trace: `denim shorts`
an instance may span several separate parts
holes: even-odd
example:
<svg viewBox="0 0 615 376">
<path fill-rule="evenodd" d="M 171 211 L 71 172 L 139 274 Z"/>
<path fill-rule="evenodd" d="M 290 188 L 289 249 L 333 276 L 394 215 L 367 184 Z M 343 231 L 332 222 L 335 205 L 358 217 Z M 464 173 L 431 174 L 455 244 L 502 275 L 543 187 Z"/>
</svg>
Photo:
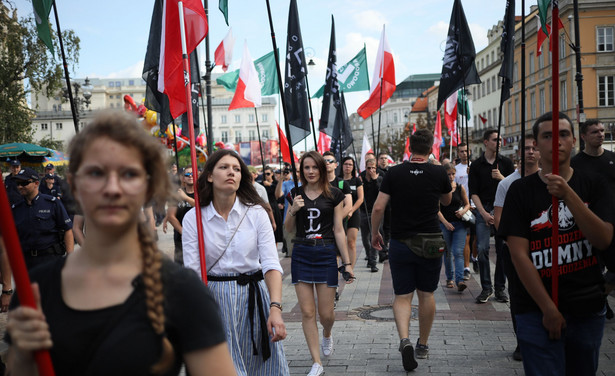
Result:
<svg viewBox="0 0 615 376">
<path fill-rule="evenodd" d="M 328 287 L 338 287 L 337 248 L 335 244 L 321 245 L 314 246 L 295 243 L 292 256 L 291 265 L 291 275 L 292 283 L 296 284 L 300 282 L 309 283 L 326 283 Z"/>
<path fill-rule="evenodd" d="M 395 295 L 403 295 L 408 294 L 417 289 L 424 292 L 434 292 L 438 287 L 442 262 L 442 257 L 433 259 L 429 259 L 418 256 L 413 252 L 403 243 L 395 239 L 391 239 L 389 249 L 389 261 Z"/>
</svg>

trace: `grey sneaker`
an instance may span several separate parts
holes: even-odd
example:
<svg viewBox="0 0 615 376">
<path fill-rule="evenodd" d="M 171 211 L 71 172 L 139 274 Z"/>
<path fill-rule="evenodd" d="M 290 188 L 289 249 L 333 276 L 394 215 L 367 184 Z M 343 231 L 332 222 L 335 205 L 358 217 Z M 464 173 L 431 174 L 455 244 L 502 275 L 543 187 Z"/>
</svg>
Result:
<svg viewBox="0 0 615 376">
<path fill-rule="evenodd" d="M 419 343 L 420 338 L 419 340 L 418 338 L 417 341 L 415 352 L 415 357 L 418 359 L 427 359 L 429 354 L 429 348 L 427 345 L 423 345 Z"/>
<path fill-rule="evenodd" d="M 403 367 L 405 371 L 411 371 L 417 368 L 418 364 L 415 359 L 414 354 L 414 350 L 408 338 L 405 338 L 400 341 L 399 351 L 401 352 L 402 358 Z"/>
<path fill-rule="evenodd" d="M 509 298 L 507 294 L 504 290 L 496 290 L 495 293 L 495 297 L 496 301 L 504 303 L 507 303 L 509 300 Z"/>
<path fill-rule="evenodd" d="M 476 303 L 479 304 L 486 303 L 489 299 L 494 294 L 493 289 L 484 289 L 479 295 L 476 299 Z"/>
<path fill-rule="evenodd" d="M 463 278 L 465 280 L 469 280 L 471 277 L 471 273 L 469 269 L 465 269 L 464 271 Z"/>
</svg>

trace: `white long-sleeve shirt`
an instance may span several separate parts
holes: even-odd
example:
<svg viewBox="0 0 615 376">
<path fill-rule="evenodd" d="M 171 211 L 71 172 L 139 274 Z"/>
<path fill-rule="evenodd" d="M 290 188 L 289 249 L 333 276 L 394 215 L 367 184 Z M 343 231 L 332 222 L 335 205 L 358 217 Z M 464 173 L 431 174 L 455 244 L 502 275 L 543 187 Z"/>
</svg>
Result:
<svg viewBox="0 0 615 376">
<path fill-rule="evenodd" d="M 232 273 L 252 273 L 262 269 L 264 275 L 270 270 L 276 270 L 283 273 L 279 260 L 273 230 L 266 211 L 259 205 L 248 207 L 236 199 L 226 221 L 217 212 L 212 204 L 201 208 L 203 227 L 206 263 L 208 269 L 221 256 L 239 224 L 239 228 L 221 259 L 217 263 L 208 273 L 212 275 L 222 275 Z M 199 276 L 201 275 L 200 257 L 198 250 L 196 219 L 196 211 L 193 207 L 184 217 L 182 224 L 182 238 L 184 266 L 196 271 Z M 247 209 L 248 211 L 244 219 L 240 222 Z"/>
</svg>

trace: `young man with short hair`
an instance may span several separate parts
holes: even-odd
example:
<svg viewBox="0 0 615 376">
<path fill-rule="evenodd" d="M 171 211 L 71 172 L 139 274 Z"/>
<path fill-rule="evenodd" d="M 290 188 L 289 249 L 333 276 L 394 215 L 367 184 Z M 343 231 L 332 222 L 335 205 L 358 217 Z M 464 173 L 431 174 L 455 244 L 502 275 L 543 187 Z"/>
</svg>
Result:
<svg viewBox="0 0 615 376">
<path fill-rule="evenodd" d="M 515 313 L 518 340 L 520 345 L 526 374 L 583 375 L 595 375 L 598 369 L 599 352 L 604 328 L 605 300 L 602 273 L 596 255 L 612 243 L 615 212 L 612 195 L 607 192 L 603 179 L 570 167 L 570 155 L 576 141 L 570 119 L 563 113 L 559 113 L 559 175 L 552 173 L 552 115 L 550 111 L 538 118 L 532 129 L 541 158 L 542 171 L 516 181 L 510 186 L 503 209 L 498 234 L 506 238 L 514 266 L 521 283 L 514 290 Z M 552 203 L 553 196 L 558 198 L 558 233 L 560 241 L 558 248 L 558 306 L 552 299 Z"/>
</svg>

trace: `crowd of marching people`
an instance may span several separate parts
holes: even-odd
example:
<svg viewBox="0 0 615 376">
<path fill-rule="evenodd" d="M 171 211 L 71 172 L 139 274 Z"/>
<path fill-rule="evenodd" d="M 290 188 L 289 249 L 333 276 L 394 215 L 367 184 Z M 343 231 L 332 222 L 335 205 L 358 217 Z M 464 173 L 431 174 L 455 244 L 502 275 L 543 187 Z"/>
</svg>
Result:
<svg viewBox="0 0 615 376">
<path fill-rule="evenodd" d="M 290 277 L 298 300 L 307 351 L 313 364 L 307 375 L 324 375 L 322 358 L 332 355 L 338 286 L 355 282 L 355 269 L 364 268 L 375 274 L 385 265 L 390 269 L 394 293 L 393 309 L 403 367 L 408 372 L 418 367 L 418 360 L 429 357 L 429 338 L 436 311 L 435 296 L 444 263 L 445 287 L 464 295 L 473 271 L 480 279 L 475 303 L 509 303 L 517 344 L 512 357 L 522 361 L 527 374 L 595 375 L 605 318 L 613 318 L 605 298 L 615 285 L 613 273 L 602 274 L 606 266 L 612 267 L 615 175 L 615 154 L 603 149 L 604 127 L 599 121 L 587 121 L 578 132 L 586 147 L 572 159 L 575 134 L 571 120 L 560 113 L 559 174 L 552 171 L 551 112 L 540 117 L 518 147 L 515 161 L 499 154 L 499 135 L 494 129 L 484 132 L 482 153 L 471 161 L 467 144 L 458 144 L 455 158 L 432 158 L 433 133 L 423 128 L 410 135 L 410 159 L 394 165 L 386 152 L 365 154 L 363 171 L 354 157 L 308 151 L 292 165 L 249 167 L 235 151 L 221 150 L 211 153 L 201 171 L 173 166 L 169 174 L 161 147 L 126 113 L 105 113 L 78 134 L 68 147 L 71 160 L 64 182 L 48 164 L 44 176 L 15 160 L 10 162 L 10 174 L 4 180 L 38 308 L 23 307 L 13 296 L 12 282 L 5 251 L 1 260 L 2 311 L 11 310 L 5 340 L 10 346 L 8 365 L 14 374 L 35 375 L 34 351 L 49 349 L 57 374 L 177 375 L 183 365 L 191 375 L 289 375 L 283 344 L 287 330 L 282 315 L 283 270 L 278 250 L 290 260 Z M 552 258 L 548 252 L 552 226 L 552 195 L 558 199 L 559 228 L 565 242 L 559 245 L 559 306 L 552 298 Z M 156 243 L 156 221 L 165 232 L 173 230 L 174 250 L 172 261 L 163 256 Z M 418 301 L 418 338 L 410 339 L 410 323 L 414 294 Z M 360 231 L 364 254 L 363 264 L 356 248 Z M 201 221 L 204 253 L 200 253 L 199 225 Z"/>
</svg>

